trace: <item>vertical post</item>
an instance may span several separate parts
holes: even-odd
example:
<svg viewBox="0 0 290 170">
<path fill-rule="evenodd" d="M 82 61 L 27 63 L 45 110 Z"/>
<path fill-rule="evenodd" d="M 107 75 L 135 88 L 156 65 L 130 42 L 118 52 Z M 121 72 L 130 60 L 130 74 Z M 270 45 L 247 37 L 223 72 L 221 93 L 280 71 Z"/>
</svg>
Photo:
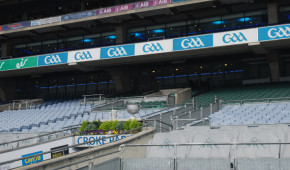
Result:
<svg viewBox="0 0 290 170">
<path fill-rule="evenodd" d="M 200 119 L 204 118 L 203 117 L 203 108 L 201 106 L 200 111 Z"/>
<path fill-rule="evenodd" d="M 179 119 L 179 116 L 176 116 L 175 123 L 175 131 L 178 127 Z"/>
<path fill-rule="evenodd" d="M 192 117 L 192 113 L 193 112 L 189 111 L 189 119 L 193 118 Z"/>
<path fill-rule="evenodd" d="M 88 166 L 88 170 L 93 170 L 94 169 L 93 166 L 93 161 L 89 161 Z"/>
<path fill-rule="evenodd" d="M 156 130 L 156 119 L 154 119 L 154 127 Z"/>
<path fill-rule="evenodd" d="M 177 170 L 177 146 L 178 145 L 174 144 L 174 170 Z"/>
<path fill-rule="evenodd" d="M 13 110 L 15 110 L 15 101 L 13 101 Z"/>
<path fill-rule="evenodd" d="M 195 98 L 193 96 L 192 100 L 193 110 L 195 107 Z"/>
<path fill-rule="evenodd" d="M 210 115 L 212 115 L 213 111 L 212 103 L 210 103 Z"/>
<path fill-rule="evenodd" d="M 28 106 L 28 101 L 26 99 L 26 111 Z"/>
<path fill-rule="evenodd" d="M 86 96 L 84 96 L 84 103 L 86 106 Z"/>
<path fill-rule="evenodd" d="M 162 112 L 160 115 L 160 132 L 162 132 L 162 128 L 161 130 L 162 126 L 161 122 L 162 118 Z"/>
</svg>

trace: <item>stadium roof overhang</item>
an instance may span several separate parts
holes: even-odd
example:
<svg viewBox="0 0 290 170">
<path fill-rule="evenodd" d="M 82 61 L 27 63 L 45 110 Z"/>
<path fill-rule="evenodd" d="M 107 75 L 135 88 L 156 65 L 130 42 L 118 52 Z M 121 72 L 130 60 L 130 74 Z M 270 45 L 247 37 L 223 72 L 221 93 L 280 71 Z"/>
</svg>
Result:
<svg viewBox="0 0 290 170">
<path fill-rule="evenodd" d="M 184 19 L 190 19 L 194 16 L 197 16 L 204 12 L 204 9 L 212 9 L 207 11 L 213 12 L 216 10 L 223 10 L 216 7 L 221 6 L 225 6 L 228 4 L 247 4 L 250 2 L 247 0 L 190 0 L 192 1 L 187 1 L 170 4 L 166 5 L 150 7 L 151 8 L 144 8 L 103 15 L 97 15 L 90 17 L 71 20 L 54 23 L 43 25 L 36 26 L 23 28 L 14 30 L 2 31 L 0 33 L 0 40 L 4 41 L 8 40 L 19 39 L 29 39 L 33 42 L 34 41 L 40 41 L 48 39 L 63 37 L 68 37 L 76 35 L 88 34 L 95 33 L 99 29 L 104 28 L 105 25 L 117 25 L 121 23 L 130 23 L 129 25 L 141 23 L 137 21 L 149 20 L 153 24 L 157 24 L 166 19 L 169 21 L 171 20 L 172 16 L 177 16 Z M 171 16 L 169 17 L 163 17 L 165 16 Z"/>
</svg>

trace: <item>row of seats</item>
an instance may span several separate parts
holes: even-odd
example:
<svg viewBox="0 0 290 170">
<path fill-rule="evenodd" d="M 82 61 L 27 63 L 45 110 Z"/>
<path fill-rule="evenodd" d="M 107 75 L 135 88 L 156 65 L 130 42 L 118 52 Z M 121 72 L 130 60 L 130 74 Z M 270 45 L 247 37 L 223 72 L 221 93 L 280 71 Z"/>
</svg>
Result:
<svg viewBox="0 0 290 170">
<path fill-rule="evenodd" d="M 237 100 L 254 99 L 273 98 L 290 97 L 290 89 L 289 87 L 290 83 L 278 83 L 276 84 L 257 84 L 253 85 L 235 86 L 225 87 L 221 88 L 202 94 L 195 97 L 196 103 L 197 101 L 198 106 L 205 105 L 214 102 L 216 96 L 219 100 Z"/>
<path fill-rule="evenodd" d="M 283 102 L 279 103 L 250 104 L 236 105 L 229 105 L 225 106 L 219 111 L 210 116 L 210 122 L 212 126 L 236 125 L 262 124 L 273 124 L 286 123 L 290 123 L 290 103 L 288 102 Z"/>
<path fill-rule="evenodd" d="M 90 121 L 99 120 L 103 121 L 111 119 L 111 112 L 110 110 L 91 112 L 91 105 L 80 105 L 80 100 L 70 100 L 72 101 L 57 102 L 53 101 L 42 104 L 35 107 L 35 109 L 26 110 L 22 110 L 8 111 L 0 112 L 1 119 L 0 120 L 0 132 L 45 132 L 56 131 L 69 126 L 79 125 L 86 120 Z M 159 111 L 165 109 L 159 108 L 153 108 L 147 109 L 142 108 L 136 116 L 137 118 L 144 117 L 147 115 L 151 115 Z M 117 119 L 128 119 L 132 116 L 124 109 L 120 110 L 117 110 Z"/>
</svg>

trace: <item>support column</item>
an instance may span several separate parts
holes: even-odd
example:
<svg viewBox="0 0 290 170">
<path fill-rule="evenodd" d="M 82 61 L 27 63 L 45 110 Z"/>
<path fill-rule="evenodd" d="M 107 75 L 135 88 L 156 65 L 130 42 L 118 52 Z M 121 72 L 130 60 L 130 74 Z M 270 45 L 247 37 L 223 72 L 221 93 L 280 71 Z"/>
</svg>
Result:
<svg viewBox="0 0 290 170">
<path fill-rule="evenodd" d="M 117 93 L 122 93 L 131 91 L 130 77 L 130 73 L 128 69 L 124 68 L 119 68 L 115 69 L 110 69 L 106 70 L 111 76 L 114 81 Z"/>
<path fill-rule="evenodd" d="M 8 50 L 7 43 L 1 43 L 1 56 L 4 57 L 8 56 Z"/>
<path fill-rule="evenodd" d="M 279 22 L 278 15 L 279 17 L 278 11 L 278 7 L 277 2 L 273 1 L 275 2 L 268 2 L 267 5 L 268 21 L 269 24 L 277 24 Z"/>
<path fill-rule="evenodd" d="M 126 42 L 127 37 L 126 33 L 127 35 L 127 29 L 125 25 L 123 24 L 119 25 L 115 27 L 116 40 L 116 44 L 121 44 Z"/>
<path fill-rule="evenodd" d="M 280 80 L 280 75 L 279 60 L 279 56 L 277 52 L 269 51 L 268 51 L 267 55 L 269 66 L 270 74 L 270 78 L 271 82 L 279 82 Z"/>
</svg>

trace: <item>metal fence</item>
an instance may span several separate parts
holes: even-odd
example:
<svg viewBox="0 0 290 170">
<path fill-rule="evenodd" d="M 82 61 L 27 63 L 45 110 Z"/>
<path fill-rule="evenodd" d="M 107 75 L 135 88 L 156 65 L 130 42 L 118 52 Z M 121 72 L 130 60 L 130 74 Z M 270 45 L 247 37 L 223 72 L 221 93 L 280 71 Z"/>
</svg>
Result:
<svg viewBox="0 0 290 170">
<path fill-rule="evenodd" d="M 121 155 L 121 166 L 122 170 L 146 170 L 150 169 L 167 170 L 290 170 L 290 157 L 283 158 L 281 148 L 282 145 L 290 145 L 290 143 L 255 143 L 254 145 L 267 146 L 277 146 L 279 154 L 271 157 L 263 157 L 262 155 L 259 157 L 250 156 L 245 158 L 246 157 L 240 157 L 236 155 L 238 145 L 239 146 L 253 146 L 254 143 L 189 143 L 185 144 L 179 144 L 137 145 L 120 145 Z M 182 151 L 188 150 L 194 147 L 198 149 L 203 148 L 210 148 L 211 151 L 204 150 L 204 152 L 210 152 L 214 149 L 211 148 L 219 148 L 227 147 L 231 149 L 231 153 L 226 156 L 217 155 L 205 157 L 196 153 L 192 153 L 192 155 L 188 155 Z M 159 149 L 166 149 L 166 154 L 161 155 L 157 154 L 153 156 L 149 154 L 149 150 L 155 150 L 156 153 L 160 152 Z M 146 149 L 145 153 L 140 154 L 140 152 L 144 152 Z"/>
<path fill-rule="evenodd" d="M 79 132 L 79 130 L 80 126 L 74 126 L 76 127 L 72 127 L 61 129 L 63 130 L 55 131 L 51 132 L 42 134 L 36 136 L 25 138 L 12 141 L 9 141 L 1 143 L 0 144 L 0 153 L 9 151 L 13 150 L 30 145 L 41 142 L 44 142 L 61 138 L 68 137 L 75 133 L 75 132 Z"/>
</svg>

